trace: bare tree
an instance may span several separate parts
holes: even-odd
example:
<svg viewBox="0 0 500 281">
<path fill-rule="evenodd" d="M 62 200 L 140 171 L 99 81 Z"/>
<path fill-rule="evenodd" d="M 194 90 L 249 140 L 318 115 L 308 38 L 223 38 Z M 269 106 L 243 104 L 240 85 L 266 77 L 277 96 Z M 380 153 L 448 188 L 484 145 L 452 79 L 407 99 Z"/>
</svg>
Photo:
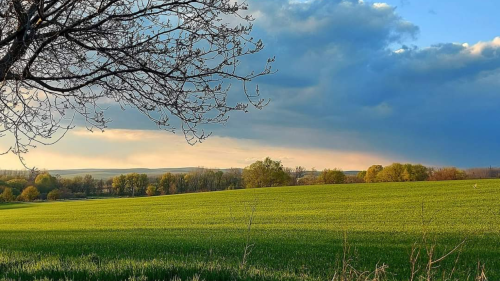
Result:
<svg viewBox="0 0 500 281">
<path fill-rule="evenodd" d="M 266 101 L 260 98 L 258 88 L 249 94 L 245 83 L 259 76 L 271 73 L 272 58 L 268 60 L 261 72 L 241 71 L 240 58 L 263 50 L 263 43 L 250 37 L 253 18 L 243 12 L 248 6 L 229 0 L 0 0 L 0 136 L 12 135 L 15 140 L 9 151 L 20 156 L 38 144 L 52 144 L 72 128 L 75 115 L 83 116 L 89 130 L 106 128 L 109 120 L 104 114 L 103 104 L 115 103 L 122 107 L 134 107 L 151 119 L 159 128 L 171 131 L 181 130 L 189 143 L 201 141 L 209 135 L 197 128 L 201 124 L 226 122 L 229 112 L 236 110 L 246 111 L 249 104 L 262 109 Z M 242 82 L 242 91 L 246 95 L 245 102 L 232 104 L 227 101 L 230 80 Z"/>
<path fill-rule="evenodd" d="M 298 180 L 304 176 L 305 176 L 306 173 L 306 169 L 304 167 L 300 166 L 296 166 L 294 173 L 293 173 L 295 184 L 297 184 Z"/>
</svg>

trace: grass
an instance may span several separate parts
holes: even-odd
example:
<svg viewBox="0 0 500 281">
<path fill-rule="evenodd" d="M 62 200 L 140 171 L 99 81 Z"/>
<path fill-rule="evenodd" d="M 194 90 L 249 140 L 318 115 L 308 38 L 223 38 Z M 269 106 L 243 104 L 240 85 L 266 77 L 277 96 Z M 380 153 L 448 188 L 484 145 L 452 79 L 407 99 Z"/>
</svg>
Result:
<svg viewBox="0 0 500 281">
<path fill-rule="evenodd" d="M 422 257 L 431 245 L 436 245 L 435 256 L 443 255 L 466 238 L 466 246 L 435 266 L 433 279 L 441 280 L 455 268 L 452 278 L 459 280 L 474 280 L 478 270 L 478 262 L 483 265 L 490 280 L 500 280 L 500 180 L 334 185 L 272 188 L 177 195 L 148 198 L 114 199 L 45 203 L 31 203 L 0 205 L 0 278 L 18 280 L 37 280 L 45 278 L 52 280 L 170 280 L 174 278 L 214 280 L 331 280 L 342 265 L 345 249 L 344 236 L 346 232 L 350 249 L 348 256 L 350 264 L 361 270 L 373 270 L 377 265 L 386 264 L 389 280 L 408 280 L 411 274 L 410 257 L 414 243 L 421 240 L 423 228 L 427 233 L 427 246 L 423 246 Z M 426 262 L 423 257 L 419 262 L 422 274 Z M 252 226 L 247 227 L 254 208 Z M 251 253 L 244 257 L 245 248 Z"/>
</svg>

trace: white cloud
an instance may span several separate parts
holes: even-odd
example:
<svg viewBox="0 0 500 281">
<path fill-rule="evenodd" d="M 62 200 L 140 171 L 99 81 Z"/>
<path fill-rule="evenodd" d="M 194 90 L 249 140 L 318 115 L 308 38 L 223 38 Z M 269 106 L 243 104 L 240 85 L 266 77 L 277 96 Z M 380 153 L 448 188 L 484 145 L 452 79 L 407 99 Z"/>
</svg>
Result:
<svg viewBox="0 0 500 281">
<path fill-rule="evenodd" d="M 374 3 L 373 6 L 374 7 L 377 9 L 391 9 L 391 6 L 386 3 Z"/>
<path fill-rule="evenodd" d="M 473 55 L 482 55 L 485 50 L 488 49 L 500 49 L 500 37 L 496 37 L 494 40 L 487 42 L 478 42 L 478 43 L 474 45 L 469 47 L 467 43 L 467 45 L 463 45 L 466 49 L 466 51 Z"/>
</svg>

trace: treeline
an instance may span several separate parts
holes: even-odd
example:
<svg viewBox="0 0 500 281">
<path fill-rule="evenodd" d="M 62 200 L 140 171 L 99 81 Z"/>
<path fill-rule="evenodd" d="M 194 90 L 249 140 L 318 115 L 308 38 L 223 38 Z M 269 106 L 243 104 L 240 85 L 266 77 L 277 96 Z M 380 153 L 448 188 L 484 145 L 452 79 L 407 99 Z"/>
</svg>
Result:
<svg viewBox="0 0 500 281">
<path fill-rule="evenodd" d="M 267 158 L 262 161 L 257 161 L 244 169 L 235 169 L 223 170 L 198 168 L 188 173 L 167 173 L 160 176 L 152 176 L 134 173 L 118 176 L 107 180 L 96 179 L 89 175 L 66 178 L 51 175 L 47 172 L 42 172 L 36 175 L 23 171 L 0 171 L 0 201 L 6 202 L 21 201 L 72 199 L 106 196 L 148 196 L 251 188 L 303 185 L 390 182 L 459 180 L 463 179 L 500 178 L 500 168 L 478 168 L 463 170 L 454 167 L 440 168 L 426 167 L 422 165 L 394 163 L 388 166 L 374 165 L 356 175 L 347 175 L 340 169 L 326 169 L 320 172 L 314 169 L 307 171 L 304 167 L 288 168 L 283 166 L 281 162 Z"/>
<path fill-rule="evenodd" d="M 98 195 L 106 193 L 106 183 L 111 184 L 111 181 L 96 180 L 90 174 L 83 177 L 77 176 L 72 179 L 68 179 L 59 177 L 55 177 L 46 172 L 42 172 L 36 175 L 33 175 L 29 173 L 15 176 L 4 173 L 0 173 L 0 202 L 25 201 L 33 201 L 39 199 L 45 200 L 46 199 L 51 200 L 77 198 L 86 198 L 93 195 Z"/>
<path fill-rule="evenodd" d="M 231 169 L 224 171 L 200 168 L 187 173 L 174 174 L 170 173 L 152 177 L 145 174 L 133 173 L 119 176 L 106 180 L 93 179 L 92 175 L 78 176 L 71 178 L 63 178 L 51 175 L 47 172 L 39 173 L 32 181 L 28 175 L 22 179 L 11 176 L 0 175 L 0 202 L 47 200 L 70 199 L 76 199 L 94 197 L 117 196 L 148 196 L 172 194 L 213 191 L 243 188 L 242 175 L 241 169 Z"/>
<path fill-rule="evenodd" d="M 113 178 L 110 192 L 115 195 L 122 196 L 136 196 L 149 195 L 147 196 L 174 194 L 199 192 L 218 191 L 224 190 L 239 189 L 243 187 L 241 169 L 230 169 L 225 172 L 218 170 L 199 168 L 187 173 L 181 173 L 177 174 L 167 173 L 159 177 L 148 177 L 144 174 L 135 174 L 121 175 Z"/>
<path fill-rule="evenodd" d="M 314 169 L 308 171 L 303 167 L 299 166 L 294 169 L 283 167 L 280 161 L 274 161 L 267 157 L 264 161 L 258 161 L 243 170 L 243 182 L 245 188 L 303 185 L 326 184 L 372 183 L 379 182 L 398 182 L 421 181 L 434 181 L 457 180 L 483 178 L 496 178 L 500 177 L 500 169 L 488 168 L 490 169 L 479 168 L 464 170 L 453 167 L 437 168 L 429 167 L 419 164 L 408 164 L 394 163 L 385 167 L 381 165 L 374 165 L 356 175 L 347 175 L 342 170 L 336 169 L 326 169 L 319 172 Z"/>
<path fill-rule="evenodd" d="M 374 165 L 368 168 L 368 170 L 358 173 L 358 177 L 362 178 L 366 183 L 383 182 L 394 182 L 417 181 L 424 181 L 428 180 L 433 181 L 456 180 L 466 179 L 468 174 L 464 171 L 454 167 L 438 168 L 438 169 L 426 167 L 420 164 L 415 165 L 409 164 L 393 163 L 393 164 L 385 167 L 378 165 Z"/>
</svg>

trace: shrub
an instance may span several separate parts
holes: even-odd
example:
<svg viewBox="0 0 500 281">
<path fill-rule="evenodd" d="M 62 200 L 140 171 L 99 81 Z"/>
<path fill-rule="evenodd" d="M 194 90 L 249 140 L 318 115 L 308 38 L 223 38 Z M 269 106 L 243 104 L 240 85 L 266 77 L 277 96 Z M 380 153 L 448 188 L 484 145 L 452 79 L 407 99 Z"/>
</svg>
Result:
<svg viewBox="0 0 500 281">
<path fill-rule="evenodd" d="M 468 178 L 465 172 L 454 167 L 449 167 L 447 168 L 442 168 L 435 170 L 432 171 L 430 175 L 429 180 L 434 181 L 455 180 L 460 180 Z"/>
<path fill-rule="evenodd" d="M 73 197 L 74 196 L 71 190 L 67 188 L 63 188 L 65 187 L 59 189 L 60 194 L 60 198 L 63 199 L 68 199 Z"/>
<path fill-rule="evenodd" d="M 12 188 L 5 188 L 3 192 L 0 197 L 1 197 L 4 202 L 11 202 L 15 200 L 15 195 L 13 193 Z"/>
<path fill-rule="evenodd" d="M 12 180 L 7 181 L 7 185 L 11 187 L 16 189 L 21 190 L 26 187 L 28 183 L 26 179 L 10 179 Z"/>
<path fill-rule="evenodd" d="M 35 185 L 41 192 L 45 193 L 49 192 L 57 187 L 57 182 L 56 178 L 52 176 L 48 173 L 44 173 L 38 175 L 35 180 Z"/>
<path fill-rule="evenodd" d="M 19 201 L 34 201 L 34 200 L 39 198 L 40 197 L 40 193 L 37 188 L 33 186 L 29 186 L 23 190 L 21 194 L 18 198 L 22 199 Z"/>
<path fill-rule="evenodd" d="M 365 181 L 364 182 L 364 177 L 359 177 L 355 175 L 347 175 L 345 179 L 345 183 L 349 184 L 356 183 L 364 183 Z"/>
<path fill-rule="evenodd" d="M 176 183 L 171 183 L 169 187 L 169 191 L 168 189 L 169 194 L 176 194 L 177 192 L 177 187 Z"/>
<path fill-rule="evenodd" d="M 394 163 L 390 165 L 385 167 L 378 173 L 375 179 L 376 182 L 399 182 L 403 181 L 403 176 L 405 169 L 405 168 L 402 164 L 398 163 Z"/>
<path fill-rule="evenodd" d="M 55 201 L 59 199 L 61 199 L 62 195 L 60 191 L 57 189 L 53 189 L 55 190 L 50 191 L 47 196 L 47 199 L 50 201 Z"/>
<path fill-rule="evenodd" d="M 290 175 L 286 171 L 281 162 L 282 161 L 274 161 L 268 157 L 263 161 L 258 161 L 252 164 L 244 169 L 242 175 L 244 183 L 246 188 L 252 188 L 269 187 L 284 186 L 290 183 Z"/>
<path fill-rule="evenodd" d="M 321 183 L 326 184 L 340 184 L 345 183 L 346 176 L 345 175 L 341 170 L 336 169 L 332 170 L 328 169 L 325 169 L 321 174 L 319 179 Z"/>
<path fill-rule="evenodd" d="M 156 186 L 152 185 L 150 185 L 147 187 L 146 194 L 149 196 L 153 196 L 157 195 L 157 190 Z"/>
<path fill-rule="evenodd" d="M 365 182 L 370 183 L 376 182 L 378 173 L 379 173 L 383 170 L 383 166 L 379 165 L 372 165 L 367 171 L 365 175 Z"/>
</svg>

